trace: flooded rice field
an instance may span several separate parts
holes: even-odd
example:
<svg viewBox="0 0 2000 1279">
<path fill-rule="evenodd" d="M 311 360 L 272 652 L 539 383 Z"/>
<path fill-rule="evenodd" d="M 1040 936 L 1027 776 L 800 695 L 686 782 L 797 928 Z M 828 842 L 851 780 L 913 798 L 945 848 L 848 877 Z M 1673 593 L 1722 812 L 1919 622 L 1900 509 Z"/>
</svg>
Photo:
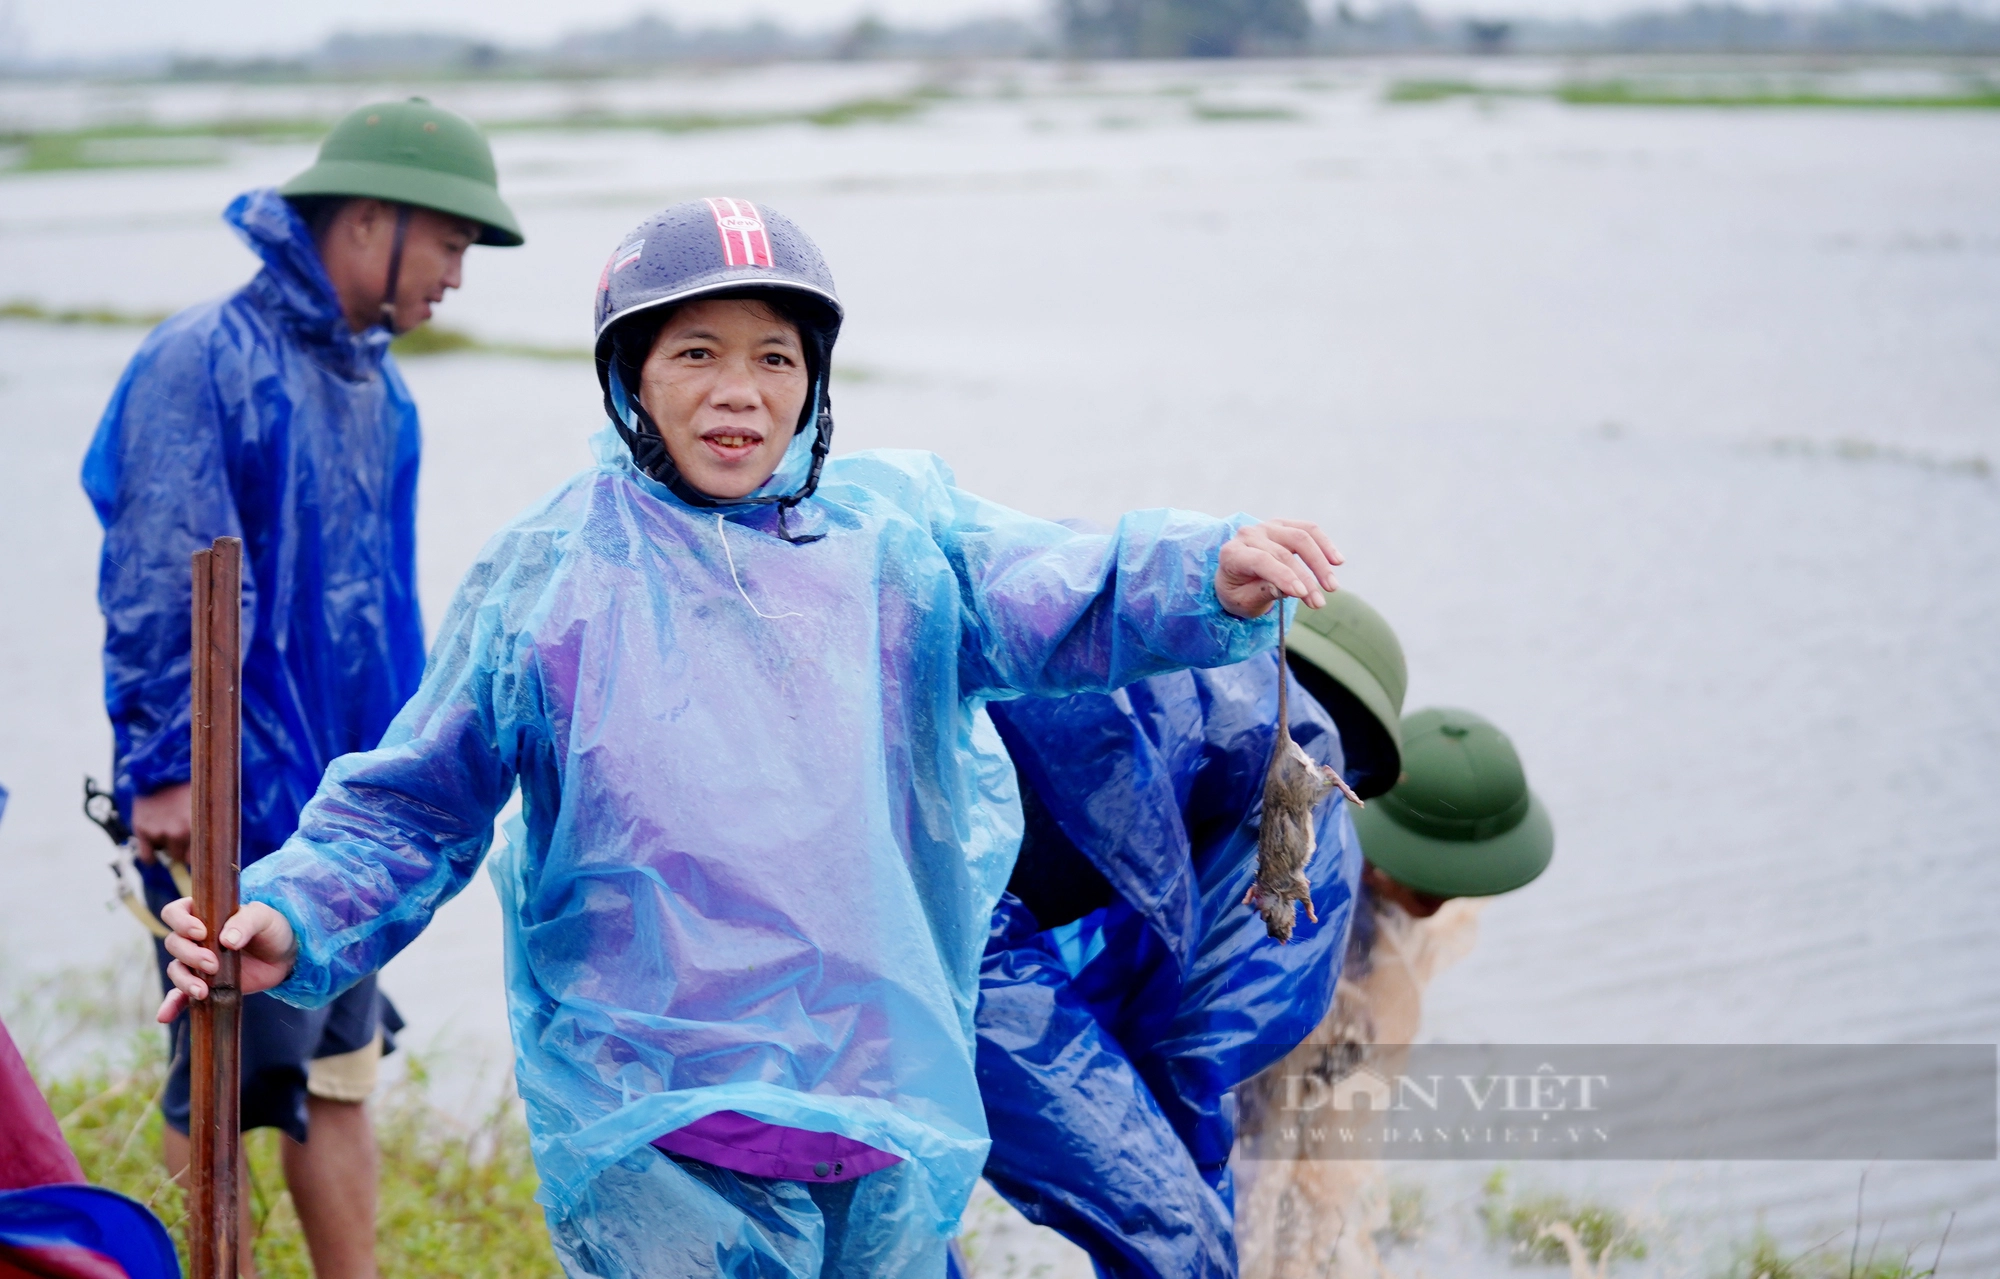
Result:
<svg viewBox="0 0 2000 1279">
<path fill-rule="evenodd" d="M 850 306 L 836 397 L 840 447 L 917 446 L 944 454 L 968 488 L 1042 515 L 1103 517 L 1148 504 L 1317 518 L 1348 554 L 1344 580 L 1393 620 L 1411 657 L 1411 705 L 1467 705 L 1508 729 L 1559 829 L 1550 873 L 1484 912 L 1480 945 L 1431 988 L 1424 1034 L 1446 1043 L 1993 1043 L 2000 1038 L 2000 454 L 2000 111 L 1573 106 L 1536 93 L 1394 96 L 1392 85 L 1463 74 L 1440 67 L 1290 63 L 1222 66 L 777 67 L 628 82 L 396 85 L 494 123 L 503 184 L 530 237 L 521 251 L 476 250 L 437 323 L 494 344 L 549 348 L 540 359 L 474 349 L 404 361 L 426 428 L 420 555 L 430 621 L 489 532 L 584 462 L 600 413 L 586 347 L 592 285 L 622 231 L 665 202 L 723 193 L 775 204 L 819 238 Z M 138 929 L 109 899 L 108 845 L 76 812 L 82 774 L 107 775 L 109 738 L 97 692 L 96 526 L 75 476 L 97 414 L 142 328 L 0 318 L 0 776 L 11 795 L 0 831 L 0 956 L 12 976 L 131 955 Z M 68 165 L 1 156 L 0 302 L 150 314 L 228 291 L 254 268 L 216 214 L 236 191 L 285 179 L 311 156 L 298 125 L 383 94 L 381 87 L 14 85 L 0 89 L 5 128 L 67 132 Z M 1796 1251 L 1853 1226 L 1858 1185 L 1886 1256 L 1952 1231 L 1944 1274 L 2000 1270 L 2000 1173 L 1992 1163 L 1537 1164 L 1514 1167 L 1513 1180 L 1615 1205 L 1647 1223 L 1652 1254 L 1618 1272 L 1700 1275 L 1761 1225 Z M 508 1058 L 495 906 L 483 876 L 384 977 L 443 1078 L 497 1080 Z M 1510 1265 L 1469 1223 L 1492 1165 L 1406 1165 L 1394 1180 L 1423 1190 L 1432 1228 L 1398 1252 L 1404 1274 L 1504 1274 Z"/>
</svg>

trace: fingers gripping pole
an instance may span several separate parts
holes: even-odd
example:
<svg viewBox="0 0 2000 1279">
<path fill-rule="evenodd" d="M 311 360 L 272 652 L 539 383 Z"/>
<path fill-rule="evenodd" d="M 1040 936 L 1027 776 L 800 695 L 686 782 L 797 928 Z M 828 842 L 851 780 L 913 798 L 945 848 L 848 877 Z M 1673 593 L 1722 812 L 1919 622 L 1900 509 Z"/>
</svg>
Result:
<svg viewBox="0 0 2000 1279">
<path fill-rule="evenodd" d="M 242 542 L 226 536 L 193 556 L 191 748 L 193 911 L 207 928 L 207 945 L 218 954 L 219 971 L 208 978 L 209 998 L 193 1002 L 190 1011 L 191 1079 L 189 1229 L 190 1279 L 237 1279 L 239 1257 L 240 1023 L 239 954 L 219 946 L 219 928 L 237 910 L 240 803 L 240 627 Z"/>
</svg>

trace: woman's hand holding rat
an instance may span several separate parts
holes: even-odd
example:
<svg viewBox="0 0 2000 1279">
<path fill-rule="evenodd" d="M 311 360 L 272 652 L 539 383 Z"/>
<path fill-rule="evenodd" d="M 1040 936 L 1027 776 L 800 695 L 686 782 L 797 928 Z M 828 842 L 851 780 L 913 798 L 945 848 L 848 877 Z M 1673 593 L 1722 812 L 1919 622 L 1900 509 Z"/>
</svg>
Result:
<svg viewBox="0 0 2000 1279">
<path fill-rule="evenodd" d="M 1317 525 L 1308 521 L 1280 519 L 1244 527 L 1222 547 L 1214 590 L 1226 612 L 1244 619 L 1261 617 L 1277 599 L 1298 598 L 1314 609 L 1324 605 L 1326 594 L 1339 588 L 1332 568 L 1345 562 L 1336 548 Z"/>
</svg>

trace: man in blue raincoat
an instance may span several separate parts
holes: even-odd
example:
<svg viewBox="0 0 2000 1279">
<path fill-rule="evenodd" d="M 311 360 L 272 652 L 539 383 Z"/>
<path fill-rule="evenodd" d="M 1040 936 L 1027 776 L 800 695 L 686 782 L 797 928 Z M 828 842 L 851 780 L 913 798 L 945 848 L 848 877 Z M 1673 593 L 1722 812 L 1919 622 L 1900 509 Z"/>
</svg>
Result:
<svg viewBox="0 0 2000 1279">
<path fill-rule="evenodd" d="M 1279 659 L 1269 653 L 1226 668 L 1155 676 L 1114 693 L 995 704 L 991 713 L 1021 778 L 1026 827 L 1021 856 L 998 909 L 980 977 L 978 1072 L 994 1144 L 984 1174 L 1028 1219 L 1054 1228 L 1090 1253 L 1101 1273 L 1126 1279 L 1235 1274 L 1237 1262 L 1232 1219 L 1233 1088 L 1288 1052 L 1318 1024 L 1333 999 L 1363 863 L 1348 810 L 1337 793 L 1316 810 L 1317 849 L 1306 867 L 1318 924 L 1301 923 L 1290 944 L 1275 943 L 1243 897 L 1255 874 L 1263 787 L 1276 736 Z M 1402 651 L 1386 621 L 1350 590 L 1294 625 L 1287 641 L 1292 735 L 1314 762 L 1336 768 L 1363 797 L 1387 791 L 1400 771 L 1396 726 L 1407 679 Z"/>
<path fill-rule="evenodd" d="M 83 482 L 105 530 L 98 595 L 105 620 L 105 696 L 116 739 L 116 796 L 133 832 L 154 910 L 176 897 L 169 864 L 185 861 L 189 834 L 190 554 L 223 534 L 245 540 L 242 864 L 250 865 L 286 841 L 330 760 L 375 745 L 422 675 L 424 639 L 416 592 L 414 541 L 419 438 L 416 409 L 387 349 L 393 336 L 420 325 L 459 277 L 468 245 L 522 243 L 514 217 L 498 196 L 490 149 L 473 124 L 418 99 L 361 107 L 325 140 L 316 164 L 283 187 L 240 195 L 224 215 L 265 265 L 240 291 L 169 318 L 142 343 L 113 394 L 84 464 Z M 243 1125 L 281 1128 L 287 1177 L 320 1277 L 374 1274 L 375 1146 L 362 1104 L 396 1016 L 369 978 L 310 1014 L 259 994 L 244 1001 Z M 185 1021 L 175 1024 L 173 1069 L 164 1097 L 167 1164 L 177 1175 L 187 1162 L 188 1062 Z"/>
<path fill-rule="evenodd" d="M 480 866 L 498 813 L 518 788 L 521 814 L 491 866 L 504 912 L 517 1071 L 557 1256 L 572 1276 L 859 1276 L 934 1279 L 989 1146 L 972 1057 L 980 955 L 1020 839 L 1013 773 L 983 706 L 998 699 L 1109 690 L 1176 668 L 1238 663 L 1275 644 L 1274 600 L 1323 604 L 1339 556 L 1314 525 L 1147 510 L 1093 536 L 970 495 L 934 455 L 893 449 L 832 457 L 829 368 L 843 312 L 822 256 L 801 229 L 766 205 L 719 197 L 670 207 L 631 230 L 607 259 L 598 289 L 598 373 L 610 424 L 594 441 L 598 460 L 492 538 L 462 584 L 417 692 L 376 750 L 335 761 L 287 846 L 245 872 L 242 909 L 214 940 L 242 952 L 241 983 L 303 1007 L 321 1006 L 404 947 Z M 181 901 L 168 906 L 172 1017 L 216 969 L 206 932 Z"/>
</svg>

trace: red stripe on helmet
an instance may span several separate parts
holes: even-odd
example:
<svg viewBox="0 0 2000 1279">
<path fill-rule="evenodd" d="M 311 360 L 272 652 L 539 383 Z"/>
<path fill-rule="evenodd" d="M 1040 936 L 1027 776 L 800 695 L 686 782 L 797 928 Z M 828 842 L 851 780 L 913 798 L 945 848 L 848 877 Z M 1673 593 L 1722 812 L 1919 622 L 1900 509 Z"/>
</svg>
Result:
<svg viewBox="0 0 2000 1279">
<path fill-rule="evenodd" d="M 760 213 L 752 202 L 726 197 L 712 197 L 706 199 L 717 228 L 726 266 L 735 267 L 750 266 L 771 267 L 772 259 L 768 237 Z"/>
</svg>

